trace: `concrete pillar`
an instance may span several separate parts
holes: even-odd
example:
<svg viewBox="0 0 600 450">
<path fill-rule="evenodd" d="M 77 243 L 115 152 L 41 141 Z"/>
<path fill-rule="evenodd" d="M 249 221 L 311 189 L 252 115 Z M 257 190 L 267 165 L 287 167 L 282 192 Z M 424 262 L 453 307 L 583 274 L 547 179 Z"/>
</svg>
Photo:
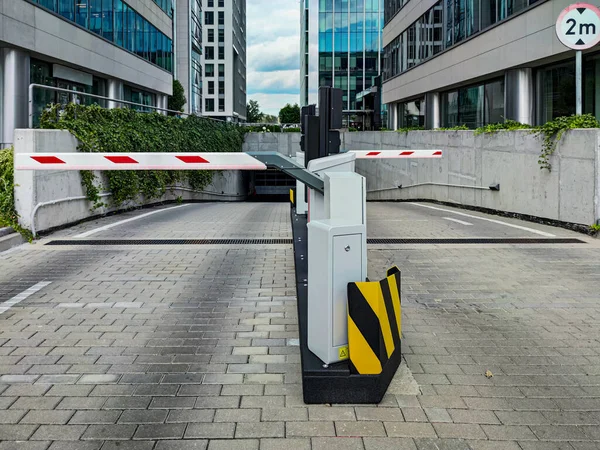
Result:
<svg viewBox="0 0 600 450">
<path fill-rule="evenodd" d="M 29 102 L 28 95 L 28 90 L 30 82 L 30 59 L 29 54 L 21 50 L 9 48 L 5 48 L 2 53 L 3 61 L 3 134 L 1 142 L 10 144 L 14 142 L 14 129 L 19 128 L 28 128 L 28 106 Z"/>
<path fill-rule="evenodd" d="M 425 129 L 433 129 L 440 128 L 441 119 L 440 108 L 440 94 L 437 92 L 428 92 L 425 97 Z"/>
<path fill-rule="evenodd" d="M 167 109 L 168 109 L 168 97 L 167 95 L 157 94 L 157 102 L 156 106 L 160 108 Z M 166 111 L 157 111 L 160 113 L 164 115 L 168 115 Z"/>
<path fill-rule="evenodd" d="M 504 107 L 505 111 L 504 118 L 532 125 L 534 124 L 534 105 L 535 101 L 533 72 L 531 68 L 520 68 L 506 71 L 505 76 L 504 96 L 505 98 Z"/>
<path fill-rule="evenodd" d="M 108 79 L 108 97 L 112 99 L 123 100 L 124 95 L 123 90 L 123 81 L 116 79 Z M 108 108 L 113 109 L 126 106 L 123 104 L 118 102 L 112 101 L 108 101 Z"/>
</svg>

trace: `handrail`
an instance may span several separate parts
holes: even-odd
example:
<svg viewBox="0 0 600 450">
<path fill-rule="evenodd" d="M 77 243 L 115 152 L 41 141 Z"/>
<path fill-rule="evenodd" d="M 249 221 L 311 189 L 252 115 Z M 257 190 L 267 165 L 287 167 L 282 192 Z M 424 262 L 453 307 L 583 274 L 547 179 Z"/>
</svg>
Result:
<svg viewBox="0 0 600 450">
<path fill-rule="evenodd" d="M 439 186 L 446 187 L 467 188 L 479 190 L 483 190 L 500 191 L 500 184 L 492 185 L 487 187 L 483 186 L 474 186 L 466 185 L 450 184 L 431 182 L 424 182 L 405 186 L 401 185 L 393 187 L 372 190 L 368 190 L 367 193 L 372 193 L 388 191 L 393 190 L 398 190 L 411 188 L 423 186 Z"/>
<path fill-rule="evenodd" d="M 137 106 L 154 110 L 155 111 L 159 111 L 172 113 L 184 116 L 190 116 L 193 114 L 184 113 L 180 111 L 176 111 L 149 105 L 108 97 L 76 91 L 68 89 L 33 83 L 29 85 L 29 128 L 33 128 L 33 95 L 34 89 L 43 89 L 56 92 L 63 92 L 81 96 L 105 100 L 126 105 Z M 203 116 L 198 116 L 203 118 L 219 122 L 224 122 L 226 121 Z"/>
</svg>

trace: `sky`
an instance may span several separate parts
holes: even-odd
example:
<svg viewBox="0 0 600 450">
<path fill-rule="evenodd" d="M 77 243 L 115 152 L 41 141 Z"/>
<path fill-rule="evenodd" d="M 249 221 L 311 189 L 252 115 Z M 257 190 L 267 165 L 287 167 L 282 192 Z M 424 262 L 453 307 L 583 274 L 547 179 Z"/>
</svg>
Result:
<svg viewBox="0 0 600 450">
<path fill-rule="evenodd" d="M 277 116 L 281 108 L 287 103 L 299 103 L 300 33 L 300 0 L 246 0 L 247 14 L 247 99 L 259 101 L 261 112 Z"/>
</svg>

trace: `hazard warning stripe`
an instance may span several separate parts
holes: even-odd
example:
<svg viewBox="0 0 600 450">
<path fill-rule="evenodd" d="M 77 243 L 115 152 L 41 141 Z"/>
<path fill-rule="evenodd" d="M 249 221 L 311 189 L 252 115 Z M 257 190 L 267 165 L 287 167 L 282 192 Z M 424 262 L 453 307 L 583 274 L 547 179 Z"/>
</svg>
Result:
<svg viewBox="0 0 600 450">
<path fill-rule="evenodd" d="M 266 170 L 266 165 L 249 155 L 241 152 L 237 153 L 119 153 L 72 153 L 38 154 L 19 153 L 15 154 L 15 169 L 20 170 L 170 170 Z"/>
<path fill-rule="evenodd" d="M 352 150 L 347 153 L 354 153 L 357 159 L 397 159 L 408 158 L 412 159 L 429 158 L 443 158 L 443 150 Z"/>
<path fill-rule="evenodd" d="M 393 268 L 388 271 L 388 277 L 378 282 L 365 282 L 349 283 L 348 288 L 348 334 L 350 366 L 353 373 L 374 375 L 381 374 L 386 364 L 393 356 L 395 352 L 399 352 L 401 348 L 401 312 L 400 289 L 400 272 L 397 268 Z"/>
</svg>

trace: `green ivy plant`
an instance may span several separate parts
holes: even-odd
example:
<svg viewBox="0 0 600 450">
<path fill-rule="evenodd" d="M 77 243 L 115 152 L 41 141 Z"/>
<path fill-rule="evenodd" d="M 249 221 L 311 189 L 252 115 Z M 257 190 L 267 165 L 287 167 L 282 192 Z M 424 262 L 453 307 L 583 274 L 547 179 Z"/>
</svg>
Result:
<svg viewBox="0 0 600 450">
<path fill-rule="evenodd" d="M 543 136 L 542 152 L 538 161 L 540 165 L 541 169 L 546 169 L 551 172 L 552 166 L 549 159 L 554 153 L 557 145 L 564 133 L 571 129 L 594 128 L 600 128 L 600 124 L 594 115 L 589 114 L 577 115 L 559 117 L 541 126 L 535 128 L 533 132 L 538 136 Z"/>
<path fill-rule="evenodd" d="M 600 233 L 600 224 L 594 224 L 590 226 L 590 230 L 597 234 L 598 233 Z"/>
<path fill-rule="evenodd" d="M 433 131 L 456 131 L 469 130 L 469 128 L 467 125 L 463 124 L 464 125 L 458 125 L 451 127 L 442 127 L 434 129 Z"/>
<path fill-rule="evenodd" d="M 19 225 L 18 219 L 19 217 L 15 209 L 14 192 L 14 152 L 12 147 L 0 151 L 0 226 L 5 227 L 10 227 L 14 230 L 20 233 L 27 239 L 31 241 L 33 237 L 30 231 L 25 229 Z"/>
<path fill-rule="evenodd" d="M 90 106 L 71 104 L 67 105 L 50 105 L 43 113 L 40 120 L 40 128 L 69 130 L 79 141 L 79 151 L 84 152 L 241 152 L 246 130 L 234 124 L 209 120 L 194 116 L 185 118 L 171 117 L 156 113 L 141 113 L 128 108 L 104 109 L 96 105 Z M 127 201 L 138 200 L 141 196 L 147 200 L 159 198 L 165 194 L 168 186 L 173 186 L 179 183 L 187 183 L 193 190 L 202 190 L 212 181 L 213 171 L 106 171 L 107 186 L 103 186 L 100 180 L 91 172 L 83 171 L 82 181 L 87 197 L 93 205 L 92 210 L 105 205 L 100 199 L 100 192 L 107 188 L 112 194 L 112 202 L 116 207 Z"/>
<path fill-rule="evenodd" d="M 398 128 L 396 131 L 399 133 L 407 133 L 411 131 L 420 131 L 424 130 L 424 127 L 420 126 L 414 126 L 412 127 L 408 127 Z"/>
<path fill-rule="evenodd" d="M 474 133 L 475 135 L 486 134 L 490 134 L 495 133 L 499 131 L 512 131 L 525 129 L 529 129 L 533 128 L 532 126 L 527 124 L 521 123 L 517 121 L 511 120 L 505 120 L 504 122 L 489 124 L 482 127 L 477 128 Z"/>
</svg>

